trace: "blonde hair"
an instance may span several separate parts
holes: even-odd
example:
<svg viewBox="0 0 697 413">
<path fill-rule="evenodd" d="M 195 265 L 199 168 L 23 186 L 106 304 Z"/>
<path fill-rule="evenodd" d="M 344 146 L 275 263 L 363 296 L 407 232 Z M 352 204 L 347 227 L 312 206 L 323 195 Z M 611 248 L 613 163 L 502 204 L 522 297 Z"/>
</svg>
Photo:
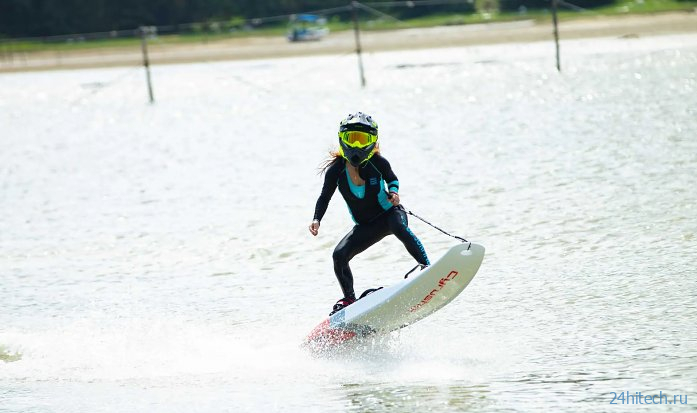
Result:
<svg viewBox="0 0 697 413">
<path fill-rule="evenodd" d="M 318 174 L 324 174 L 330 166 L 331 167 L 334 163 L 344 159 L 339 150 L 329 150 L 329 157 L 322 162 L 318 167 L 319 171 Z M 377 141 L 373 150 L 373 155 L 380 154 L 379 144 Z"/>
</svg>

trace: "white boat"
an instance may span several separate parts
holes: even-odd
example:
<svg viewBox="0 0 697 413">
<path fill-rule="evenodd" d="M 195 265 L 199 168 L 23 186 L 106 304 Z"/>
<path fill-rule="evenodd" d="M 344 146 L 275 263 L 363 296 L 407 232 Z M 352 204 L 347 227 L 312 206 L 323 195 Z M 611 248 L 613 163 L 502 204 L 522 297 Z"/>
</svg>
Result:
<svg viewBox="0 0 697 413">
<path fill-rule="evenodd" d="M 287 36 L 288 40 L 292 42 L 307 41 L 317 41 L 328 35 L 329 31 L 325 18 L 310 14 L 300 14 L 296 15 L 292 15 L 289 24 Z"/>
</svg>

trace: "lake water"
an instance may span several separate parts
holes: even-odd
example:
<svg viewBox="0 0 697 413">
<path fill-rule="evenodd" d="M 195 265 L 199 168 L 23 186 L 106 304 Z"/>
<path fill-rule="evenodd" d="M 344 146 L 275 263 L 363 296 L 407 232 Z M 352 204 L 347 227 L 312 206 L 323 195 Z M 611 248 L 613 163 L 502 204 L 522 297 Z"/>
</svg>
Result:
<svg viewBox="0 0 697 413">
<path fill-rule="evenodd" d="M 408 412 L 613 411 L 620 392 L 682 396 L 687 405 L 660 406 L 661 410 L 688 411 L 697 407 L 697 35 L 630 39 L 598 39 L 562 42 L 562 74 L 556 73 L 552 42 L 365 54 L 367 87 L 361 90 L 354 55 L 162 66 L 152 68 L 156 103 L 149 106 L 141 67 L 0 75 L 0 412 Z M 370 113 L 379 121 L 381 147 L 400 179 L 403 205 L 435 224 L 488 248 L 479 274 L 459 298 L 434 315 L 383 340 L 335 357 L 312 357 L 299 347 L 303 337 L 325 316 L 341 293 L 332 271 L 331 251 L 352 224 L 337 192 L 316 239 L 307 230 L 322 181 L 316 168 L 336 142 L 338 120 L 356 109 Z M 352 260 L 357 290 L 394 283 L 415 264 L 393 236 Z M 456 241 L 412 218 L 411 224 L 433 261 Z"/>
</svg>

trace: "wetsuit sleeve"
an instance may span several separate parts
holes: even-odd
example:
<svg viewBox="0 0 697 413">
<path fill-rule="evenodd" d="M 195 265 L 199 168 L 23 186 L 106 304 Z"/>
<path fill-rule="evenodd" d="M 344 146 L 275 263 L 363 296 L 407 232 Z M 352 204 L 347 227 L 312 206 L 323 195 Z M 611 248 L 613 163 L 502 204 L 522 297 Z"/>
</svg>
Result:
<svg viewBox="0 0 697 413">
<path fill-rule="evenodd" d="M 375 163 L 376 166 L 382 175 L 384 180 L 386 183 L 388 188 L 388 192 L 392 192 L 399 193 L 399 182 L 397 177 L 393 171 L 390 164 L 384 157 L 380 156 L 376 156 Z"/>
<path fill-rule="evenodd" d="M 334 163 L 327 169 L 321 193 L 317 201 L 313 219 L 321 221 L 328 207 L 330 201 L 337 187 L 338 175 L 341 165 L 338 163 Z"/>
</svg>

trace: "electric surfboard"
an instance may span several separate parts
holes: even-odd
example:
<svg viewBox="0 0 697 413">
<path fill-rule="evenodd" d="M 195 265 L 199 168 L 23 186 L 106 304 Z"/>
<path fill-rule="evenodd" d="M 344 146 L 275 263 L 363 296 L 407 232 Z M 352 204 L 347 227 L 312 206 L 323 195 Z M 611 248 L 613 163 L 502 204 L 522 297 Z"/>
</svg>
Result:
<svg viewBox="0 0 697 413">
<path fill-rule="evenodd" d="M 483 260 L 485 250 L 483 246 L 468 242 L 451 247 L 445 255 L 423 270 L 391 286 L 376 290 L 327 318 L 314 328 L 304 341 L 304 345 L 315 351 L 320 351 L 338 346 L 362 337 L 394 331 L 414 323 L 435 312 L 453 300 L 466 288 L 477 272 Z"/>
</svg>

